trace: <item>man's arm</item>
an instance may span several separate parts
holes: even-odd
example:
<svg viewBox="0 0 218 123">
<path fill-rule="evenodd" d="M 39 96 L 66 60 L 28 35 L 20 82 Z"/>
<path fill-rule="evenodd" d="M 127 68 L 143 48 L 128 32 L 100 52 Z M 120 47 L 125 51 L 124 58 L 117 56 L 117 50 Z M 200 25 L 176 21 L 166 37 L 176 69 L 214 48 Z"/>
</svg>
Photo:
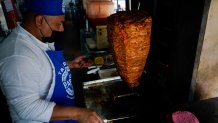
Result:
<svg viewBox="0 0 218 123">
<path fill-rule="evenodd" d="M 95 112 L 92 110 L 85 108 L 73 107 L 65 106 L 55 105 L 51 118 L 51 121 L 56 120 L 78 120 L 79 122 L 80 123 L 103 123 L 103 121 L 101 117 Z"/>
</svg>

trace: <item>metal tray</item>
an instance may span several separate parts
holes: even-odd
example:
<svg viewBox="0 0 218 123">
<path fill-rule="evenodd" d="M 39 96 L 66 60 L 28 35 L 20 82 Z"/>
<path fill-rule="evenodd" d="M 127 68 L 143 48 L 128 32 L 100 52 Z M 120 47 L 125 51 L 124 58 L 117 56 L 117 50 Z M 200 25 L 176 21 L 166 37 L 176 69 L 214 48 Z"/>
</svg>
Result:
<svg viewBox="0 0 218 123">
<path fill-rule="evenodd" d="M 118 76 L 119 77 L 114 77 L 85 82 L 83 83 L 83 87 L 85 103 L 86 107 L 94 110 L 102 116 L 107 120 L 125 119 L 134 117 L 134 116 L 138 114 L 136 113 L 139 107 L 137 100 L 138 100 L 140 96 L 138 92 L 128 87 L 126 83 L 122 81 L 122 79 Z"/>
<path fill-rule="evenodd" d="M 98 74 L 100 78 L 101 79 L 113 77 L 119 76 L 117 72 L 117 69 L 115 68 L 111 68 L 109 69 L 103 69 L 98 71 Z"/>
</svg>

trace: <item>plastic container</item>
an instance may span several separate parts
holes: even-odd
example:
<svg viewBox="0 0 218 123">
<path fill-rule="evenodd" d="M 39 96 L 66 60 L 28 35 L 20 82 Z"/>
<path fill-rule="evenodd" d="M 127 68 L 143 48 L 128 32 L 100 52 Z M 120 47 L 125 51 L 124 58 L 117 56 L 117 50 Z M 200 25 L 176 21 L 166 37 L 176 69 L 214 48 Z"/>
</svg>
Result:
<svg viewBox="0 0 218 123">
<path fill-rule="evenodd" d="M 84 6 L 84 8 L 85 14 L 89 21 L 92 26 L 101 25 L 105 25 L 106 23 L 107 17 L 114 13 L 115 13 L 114 4 L 112 1 L 85 1 Z"/>
</svg>

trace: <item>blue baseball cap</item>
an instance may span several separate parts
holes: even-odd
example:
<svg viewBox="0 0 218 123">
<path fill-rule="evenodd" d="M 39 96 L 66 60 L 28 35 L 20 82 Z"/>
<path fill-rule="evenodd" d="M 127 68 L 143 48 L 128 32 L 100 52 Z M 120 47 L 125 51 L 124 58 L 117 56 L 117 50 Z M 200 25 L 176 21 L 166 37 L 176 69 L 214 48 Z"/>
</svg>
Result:
<svg viewBox="0 0 218 123">
<path fill-rule="evenodd" d="M 64 9 L 63 0 L 25 0 L 25 5 L 28 11 L 30 11 L 37 14 L 46 15 L 55 16 L 64 15 Z"/>
</svg>

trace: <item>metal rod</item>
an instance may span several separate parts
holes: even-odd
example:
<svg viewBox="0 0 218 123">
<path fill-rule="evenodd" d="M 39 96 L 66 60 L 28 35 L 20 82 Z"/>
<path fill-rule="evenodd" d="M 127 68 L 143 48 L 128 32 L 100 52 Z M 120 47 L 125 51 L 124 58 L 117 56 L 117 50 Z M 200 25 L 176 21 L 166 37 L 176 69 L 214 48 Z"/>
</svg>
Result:
<svg viewBox="0 0 218 123">
<path fill-rule="evenodd" d="M 139 93 L 135 92 L 131 93 L 129 93 L 116 96 L 114 96 L 114 100 L 118 98 L 128 97 L 131 96 L 135 96 L 133 95 L 138 96 L 139 96 Z"/>
<path fill-rule="evenodd" d="M 131 6 L 131 0 L 129 0 L 129 8 L 130 12 L 132 7 Z"/>
</svg>

